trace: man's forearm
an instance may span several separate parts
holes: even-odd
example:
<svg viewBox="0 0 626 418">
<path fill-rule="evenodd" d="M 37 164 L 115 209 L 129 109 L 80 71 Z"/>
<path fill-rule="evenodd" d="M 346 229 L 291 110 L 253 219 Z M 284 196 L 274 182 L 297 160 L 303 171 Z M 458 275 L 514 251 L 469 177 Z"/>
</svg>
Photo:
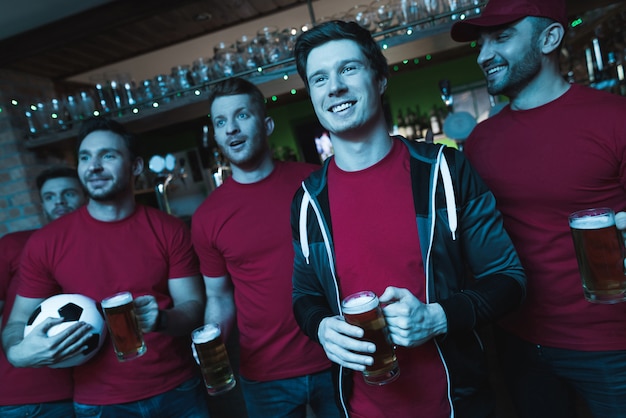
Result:
<svg viewBox="0 0 626 418">
<path fill-rule="evenodd" d="M 25 367 L 21 363 L 20 359 L 15 356 L 16 353 L 15 350 L 9 350 L 13 347 L 19 344 L 23 340 L 24 326 L 23 324 L 14 322 L 8 322 L 2 331 L 2 344 L 3 348 L 8 360 L 12 364 L 16 367 Z"/>
<path fill-rule="evenodd" d="M 155 329 L 157 331 L 176 336 L 188 335 L 196 328 L 202 324 L 203 312 L 203 307 L 201 302 L 193 300 L 182 303 L 175 307 L 165 310 L 160 310 Z"/>
</svg>

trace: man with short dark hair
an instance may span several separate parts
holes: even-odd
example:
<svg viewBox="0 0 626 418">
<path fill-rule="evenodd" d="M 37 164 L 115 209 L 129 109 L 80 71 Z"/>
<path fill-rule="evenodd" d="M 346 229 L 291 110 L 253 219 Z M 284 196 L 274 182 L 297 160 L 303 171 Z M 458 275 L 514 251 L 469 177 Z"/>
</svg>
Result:
<svg viewBox="0 0 626 418">
<path fill-rule="evenodd" d="M 294 197 L 291 214 L 292 234 L 295 252 L 293 282 L 293 307 L 296 319 L 306 335 L 322 345 L 329 359 L 337 364 L 336 384 L 344 415 L 354 417 L 491 417 L 494 410 L 482 344 L 475 330 L 500 318 L 520 304 L 525 294 L 525 277 L 510 239 L 504 231 L 494 198 L 459 151 L 438 145 L 408 141 L 388 134 L 381 97 L 387 86 L 387 67 L 385 58 L 369 32 L 353 22 L 330 21 L 301 34 L 294 49 L 298 71 L 306 85 L 318 120 L 328 130 L 336 155 L 326 160 L 323 169 L 308 176 Z M 366 289 L 378 294 L 401 369 L 397 380 L 380 387 L 366 384 L 360 372 L 373 363 L 374 343 L 360 340 L 365 330 L 347 323 L 342 315 L 341 298 Z"/>
<path fill-rule="evenodd" d="M 8 360 L 17 367 L 45 366 L 64 360 L 79 351 L 88 337 L 89 325 L 77 323 L 53 337 L 41 336 L 37 346 L 22 338 L 25 323 L 32 310 L 45 298 L 57 293 L 79 293 L 98 301 L 121 291 L 132 291 L 139 325 L 143 329 L 147 352 L 128 363 L 119 363 L 109 339 L 95 357 L 74 369 L 74 408 L 77 416 L 119 417 L 123 416 L 208 417 L 205 392 L 189 349 L 189 333 L 202 323 L 204 295 L 196 257 L 192 247 L 189 230 L 181 220 L 156 209 L 136 204 L 133 191 L 134 178 L 143 171 L 143 159 L 136 153 L 136 138 L 115 121 L 103 118 L 93 118 L 84 122 L 78 137 L 78 175 L 90 198 L 86 206 L 49 224 L 33 234 L 26 245 L 20 266 L 20 279 L 15 304 L 2 337 Z"/>
<path fill-rule="evenodd" d="M 64 418 L 73 416 L 73 406 L 72 402 L 73 388 L 71 369 L 33 368 L 16 368 L 9 363 L 4 352 L 0 349 L 0 381 L 4 382 L 0 395 L 0 416 L 7 418 L 28 416 L 50 418 Z M 36 186 L 41 198 L 44 215 L 50 222 L 77 209 L 85 203 L 86 197 L 75 168 L 64 166 L 55 166 L 42 171 L 36 178 Z M 0 239 L 0 323 L 4 326 L 12 308 L 16 293 L 18 268 L 20 257 L 28 239 L 36 230 L 27 230 L 7 234 Z M 49 321 L 35 328 L 27 338 L 31 339 L 36 338 L 39 333 L 44 333 L 59 321 Z"/>
<path fill-rule="evenodd" d="M 477 40 L 480 50 L 477 61 L 484 73 L 489 94 L 508 96 L 510 104 L 475 128 L 464 146 L 468 158 L 494 194 L 506 228 L 515 245 L 528 277 L 528 296 L 521 309 L 500 323 L 503 331 L 498 333 L 503 369 L 519 416 L 526 418 L 569 418 L 575 416 L 575 392 L 581 394 L 596 418 L 622 418 L 626 410 L 626 302 L 609 305 L 588 302 L 584 296 L 567 215 L 578 210 L 597 207 L 609 207 L 617 212 L 626 209 L 626 98 L 566 82 L 560 71 L 560 50 L 568 24 L 565 0 L 490 0 L 480 17 L 456 23 L 451 30 L 452 39 L 462 42 Z"/>
</svg>

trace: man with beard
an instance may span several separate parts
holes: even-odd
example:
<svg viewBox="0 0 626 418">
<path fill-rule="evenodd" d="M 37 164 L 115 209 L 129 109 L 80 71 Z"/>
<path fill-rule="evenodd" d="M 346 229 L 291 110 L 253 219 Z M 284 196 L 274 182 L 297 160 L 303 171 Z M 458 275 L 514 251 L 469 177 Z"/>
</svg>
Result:
<svg viewBox="0 0 626 418">
<path fill-rule="evenodd" d="M 72 402 L 73 388 L 71 370 L 46 368 L 17 368 L 10 365 L 3 351 L 0 354 L 0 381 L 5 382 L 0 393 L 0 415 L 4 418 L 22 417 L 27 416 L 31 417 L 64 418 L 73 416 L 73 406 Z M 75 210 L 84 204 L 86 200 L 85 194 L 77 175 L 76 169 L 65 166 L 54 166 L 43 171 L 36 177 L 36 184 L 42 203 L 43 213 L 49 223 Z M 15 296 L 19 263 L 22 251 L 28 239 L 36 230 L 25 230 L 4 235 L 0 240 L 0 321 L 5 324 L 12 308 Z M 30 339 L 37 338 L 40 333 L 45 334 L 50 327 L 61 321 L 51 319 L 39 325 L 26 338 Z"/>
<path fill-rule="evenodd" d="M 214 86 L 208 99 L 215 140 L 223 154 L 230 161 L 232 176 L 213 192 L 197 210 L 192 219 L 192 232 L 194 247 L 199 257 L 207 295 L 205 322 L 219 322 L 228 334 L 236 317 L 240 336 L 240 381 L 249 416 L 257 418 L 305 418 L 307 403 L 319 418 L 331 418 L 340 416 L 335 401 L 329 362 L 320 346 L 306 337 L 295 322 L 290 302 L 293 259 L 289 221 L 291 200 L 301 181 L 320 166 L 294 162 L 280 162 L 272 159 L 268 138 L 274 130 L 274 121 L 266 113 L 263 93 L 254 85 L 243 79 L 231 78 Z"/>
<path fill-rule="evenodd" d="M 511 103 L 494 116 L 478 125 L 467 140 L 465 150 L 471 162 L 494 194 L 528 277 L 528 296 L 521 309 L 501 323 L 502 331 L 498 334 L 504 371 L 520 417 L 574 417 L 574 394 L 581 393 L 595 417 L 622 417 L 626 408 L 626 303 L 607 305 L 585 301 L 567 216 L 577 210 L 598 207 L 608 207 L 620 212 L 626 208 L 626 99 L 586 87 L 568 84 L 559 71 L 559 54 L 567 22 L 565 0 L 490 0 L 480 17 L 457 23 L 452 27 L 451 36 L 458 41 L 478 40 L 480 51 L 477 61 L 485 73 L 489 94 L 508 96 Z"/>
<path fill-rule="evenodd" d="M 121 417 L 126 416 L 175 417 L 208 417 L 205 394 L 189 349 L 189 333 L 202 322 L 204 300 L 197 262 L 191 243 L 189 231 L 183 222 L 158 210 L 135 204 L 133 190 L 134 178 L 143 170 L 143 160 L 136 152 L 136 139 L 119 124 L 105 118 L 92 118 L 82 125 L 78 140 L 78 175 L 90 198 L 88 205 L 47 225 L 32 235 L 25 247 L 20 266 L 20 278 L 15 303 L 8 323 L 3 333 L 3 345 L 9 361 L 16 367 L 35 367 L 52 365 L 77 353 L 88 338 L 89 325 L 78 323 L 53 337 L 42 335 L 34 341 L 22 338 L 26 320 L 37 305 L 47 297 L 59 293 L 79 293 L 98 301 L 120 291 L 131 291 L 135 297 L 138 319 L 143 332 L 147 348 L 146 353 L 129 364 L 119 362 L 109 342 L 91 360 L 73 369 L 74 386 L 74 408 L 77 416 Z"/>
<path fill-rule="evenodd" d="M 296 319 L 306 335 L 321 344 L 330 360 L 337 364 L 336 385 L 344 415 L 356 418 L 412 417 L 447 418 L 485 418 L 493 415 L 493 396 L 490 391 L 484 352 L 476 330 L 518 307 L 525 294 L 525 279 L 521 265 L 495 206 L 495 199 L 459 151 L 436 144 L 419 143 L 388 135 L 381 97 L 387 86 L 388 66 L 382 51 L 369 32 L 354 22 L 328 21 L 300 35 L 294 49 L 298 72 L 305 83 L 318 120 L 328 131 L 336 154 L 305 180 L 293 199 L 291 214 L 292 235 L 294 242 L 293 307 Z M 400 372 L 395 380 L 380 387 L 367 384 L 360 373 L 374 361 L 372 353 L 381 348 L 362 338 L 365 330 L 344 321 L 341 298 L 368 289 L 379 295 L 391 339 L 397 346 L 396 354 Z"/>
</svg>

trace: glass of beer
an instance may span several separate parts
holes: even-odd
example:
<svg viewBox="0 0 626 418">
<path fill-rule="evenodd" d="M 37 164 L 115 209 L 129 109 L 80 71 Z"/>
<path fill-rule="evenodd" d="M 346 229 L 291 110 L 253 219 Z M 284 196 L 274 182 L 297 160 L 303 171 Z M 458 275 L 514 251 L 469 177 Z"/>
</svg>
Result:
<svg viewBox="0 0 626 418">
<path fill-rule="evenodd" d="M 590 302 L 610 304 L 626 300 L 626 280 L 624 260 L 625 251 L 623 238 L 615 223 L 615 214 L 611 208 L 595 208 L 574 212 L 569 217 L 569 224 L 571 230 L 585 297 Z"/>
<path fill-rule="evenodd" d="M 117 358 L 121 362 L 142 356 L 147 350 L 136 316 L 133 298 L 131 292 L 121 292 L 106 298 L 102 300 L 101 304 Z"/>
<path fill-rule="evenodd" d="M 375 343 L 376 350 L 372 355 L 374 360 L 372 365 L 366 367 L 363 376 L 366 383 L 373 385 L 383 385 L 391 382 L 398 378 L 400 372 L 395 352 L 378 298 L 375 293 L 368 291 L 361 291 L 345 298 L 342 302 L 342 308 L 345 319 L 349 324 L 357 326 L 364 330 L 364 334 L 361 340 Z"/>
<path fill-rule="evenodd" d="M 193 344 L 197 354 L 198 360 L 208 394 L 213 396 L 221 394 L 230 390 L 237 384 L 232 370 L 227 352 L 221 336 L 221 332 L 219 324 L 215 323 L 210 323 L 194 330 L 191 335 Z"/>
</svg>

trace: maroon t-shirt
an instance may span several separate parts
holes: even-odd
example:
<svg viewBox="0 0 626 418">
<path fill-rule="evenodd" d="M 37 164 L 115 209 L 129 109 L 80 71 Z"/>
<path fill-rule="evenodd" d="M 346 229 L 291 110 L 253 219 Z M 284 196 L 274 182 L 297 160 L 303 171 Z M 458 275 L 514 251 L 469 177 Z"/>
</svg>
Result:
<svg viewBox="0 0 626 418">
<path fill-rule="evenodd" d="M 331 364 L 320 345 L 309 338 L 301 331 L 294 317 L 292 307 L 292 278 L 294 253 L 291 236 L 290 217 L 290 207 L 293 196 L 304 179 L 319 166 L 308 164 L 288 162 L 276 162 L 275 168 L 270 175 L 258 182 L 250 184 L 238 183 L 231 178 L 213 192 L 197 210 L 192 219 L 192 236 L 195 249 L 199 256 L 201 272 L 208 277 L 220 277 L 229 275 L 233 282 L 240 341 L 240 373 L 250 380 L 267 381 L 296 377 L 318 372 L 329 368 Z"/>
<path fill-rule="evenodd" d="M 9 363 L 3 350 L 0 350 L 0 405 L 18 405 L 66 400 L 71 400 L 73 393 L 72 370 L 68 368 L 64 369 L 57 369 L 45 367 L 37 368 L 15 368 Z M 0 240 L 0 300 L 4 301 L 4 308 L 2 312 L 2 326 L 6 325 L 15 299 L 18 277 L 19 262 L 24 246 L 34 230 L 26 230 L 5 235 Z"/>
<path fill-rule="evenodd" d="M 371 290 L 380 296 L 388 286 L 406 288 L 420 300 L 426 303 L 426 280 L 418 235 L 411 185 L 408 150 L 399 140 L 395 140 L 390 153 L 382 160 L 369 168 L 355 172 L 341 171 L 332 160 L 328 172 L 328 188 L 338 276 L 343 297 L 358 291 Z M 430 341 L 420 346 L 412 348 L 399 347 L 396 351 L 400 370 L 400 378 L 384 386 L 371 386 L 365 383 L 361 373 L 353 373 L 354 391 L 350 403 L 350 416 L 358 418 L 409 417 L 420 411 L 420 416 L 435 417 L 448 417 L 450 413 L 446 372 L 434 341 Z"/>
<path fill-rule="evenodd" d="M 596 207 L 609 207 L 618 212 L 626 209 L 626 98 L 573 84 L 566 93 L 552 102 L 530 110 L 514 111 L 507 106 L 501 112 L 477 126 L 465 144 L 465 151 L 472 164 L 496 197 L 497 205 L 503 216 L 505 228 L 511 237 L 527 274 L 527 296 L 522 308 L 503 323 L 506 328 L 529 342 L 567 349 L 589 351 L 626 349 L 626 303 L 610 305 L 595 304 L 585 301 L 567 216 L 577 210 Z"/>
</svg>

